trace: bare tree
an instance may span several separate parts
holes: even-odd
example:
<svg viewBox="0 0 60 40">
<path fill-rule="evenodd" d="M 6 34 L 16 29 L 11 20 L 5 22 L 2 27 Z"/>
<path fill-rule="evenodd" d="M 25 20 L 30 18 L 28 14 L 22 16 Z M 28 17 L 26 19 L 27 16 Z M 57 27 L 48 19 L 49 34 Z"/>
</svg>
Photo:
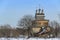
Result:
<svg viewBox="0 0 60 40">
<path fill-rule="evenodd" d="M 12 27 L 8 24 L 4 25 L 1 25 L 0 28 L 1 26 L 0 31 L 0 32 L 4 37 L 8 37 L 10 34 L 9 35 L 11 28 Z"/>
<path fill-rule="evenodd" d="M 22 19 L 18 21 L 18 25 L 20 28 L 27 29 L 28 34 L 28 38 L 30 34 L 30 29 L 32 25 L 32 22 L 34 18 L 32 15 L 24 15 Z"/>
<path fill-rule="evenodd" d="M 56 37 L 57 37 L 58 33 L 60 29 L 59 30 L 60 26 L 59 23 L 55 21 L 51 21 L 53 22 L 50 22 L 50 26 L 52 27 Z"/>
</svg>

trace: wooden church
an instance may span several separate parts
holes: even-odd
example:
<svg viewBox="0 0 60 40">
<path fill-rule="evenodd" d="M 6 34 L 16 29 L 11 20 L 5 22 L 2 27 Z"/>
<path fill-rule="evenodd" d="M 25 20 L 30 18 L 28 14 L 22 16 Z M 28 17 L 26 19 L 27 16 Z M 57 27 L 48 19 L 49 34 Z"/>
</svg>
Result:
<svg viewBox="0 0 60 40">
<path fill-rule="evenodd" d="M 43 9 L 39 9 L 37 10 L 36 11 L 35 16 L 35 20 L 32 21 L 32 25 L 33 25 L 31 29 L 31 32 L 33 36 L 38 37 L 46 37 L 47 36 L 48 38 L 51 31 L 51 29 L 49 25 L 48 26 L 49 20 L 45 19 L 44 9 L 43 11 Z"/>
</svg>

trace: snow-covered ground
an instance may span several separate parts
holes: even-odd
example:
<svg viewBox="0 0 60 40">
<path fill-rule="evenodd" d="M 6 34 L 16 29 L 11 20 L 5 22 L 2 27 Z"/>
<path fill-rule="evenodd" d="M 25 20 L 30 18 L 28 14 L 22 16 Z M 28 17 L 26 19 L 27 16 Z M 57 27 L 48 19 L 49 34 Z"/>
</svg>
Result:
<svg viewBox="0 0 60 40">
<path fill-rule="evenodd" d="M 60 40 L 60 38 L 45 38 L 47 39 L 41 38 L 28 38 L 30 39 L 22 38 L 0 38 L 0 40 Z"/>
</svg>

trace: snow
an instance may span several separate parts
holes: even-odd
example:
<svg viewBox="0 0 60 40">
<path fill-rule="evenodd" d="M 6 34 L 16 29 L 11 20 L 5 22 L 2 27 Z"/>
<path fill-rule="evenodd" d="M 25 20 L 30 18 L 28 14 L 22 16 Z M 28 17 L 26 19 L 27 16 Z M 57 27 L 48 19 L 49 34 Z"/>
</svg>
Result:
<svg viewBox="0 0 60 40">
<path fill-rule="evenodd" d="M 45 38 L 47 39 L 41 38 L 28 38 L 30 39 L 22 38 L 0 38 L 0 40 L 60 40 L 60 38 Z"/>
</svg>

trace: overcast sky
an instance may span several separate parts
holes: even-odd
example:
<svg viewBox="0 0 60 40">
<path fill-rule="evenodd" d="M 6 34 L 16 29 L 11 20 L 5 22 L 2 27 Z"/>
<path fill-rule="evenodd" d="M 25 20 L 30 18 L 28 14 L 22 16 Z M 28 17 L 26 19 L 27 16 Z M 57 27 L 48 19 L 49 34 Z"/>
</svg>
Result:
<svg viewBox="0 0 60 40">
<path fill-rule="evenodd" d="M 39 8 L 43 9 L 42 8 L 44 9 L 44 14 L 45 12 L 46 19 L 52 20 L 56 20 L 59 21 L 58 16 L 59 13 L 60 15 L 60 0 L 0 0 L 0 25 L 9 24 L 13 26 L 17 26 L 18 20 L 21 19 L 22 16 L 27 14 L 34 15 L 35 15 L 35 10 Z M 40 6 L 39 7 L 39 5 L 40 5 Z"/>
</svg>

